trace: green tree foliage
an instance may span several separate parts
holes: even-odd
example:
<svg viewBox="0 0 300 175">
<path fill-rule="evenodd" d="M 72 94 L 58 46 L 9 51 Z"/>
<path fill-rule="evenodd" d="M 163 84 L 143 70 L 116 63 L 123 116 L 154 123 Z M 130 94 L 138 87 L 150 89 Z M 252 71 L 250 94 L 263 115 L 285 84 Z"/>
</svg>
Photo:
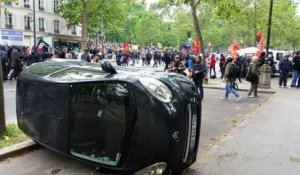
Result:
<svg viewBox="0 0 300 175">
<path fill-rule="evenodd" d="M 122 26 L 122 23 L 127 17 L 126 11 L 127 13 L 128 4 L 131 4 L 131 1 L 119 0 L 61 0 L 59 6 L 59 10 L 70 26 L 73 25 L 82 25 L 82 31 L 81 50 L 85 49 L 87 46 L 87 40 L 88 33 L 92 33 L 97 31 L 106 29 L 107 30 L 117 31 L 120 30 L 119 26 Z"/>
</svg>

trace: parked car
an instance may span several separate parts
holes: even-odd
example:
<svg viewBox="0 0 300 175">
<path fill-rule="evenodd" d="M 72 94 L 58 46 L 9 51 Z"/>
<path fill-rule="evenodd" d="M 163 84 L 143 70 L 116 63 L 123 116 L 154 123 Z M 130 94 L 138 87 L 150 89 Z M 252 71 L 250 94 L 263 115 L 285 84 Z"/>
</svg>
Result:
<svg viewBox="0 0 300 175">
<path fill-rule="evenodd" d="M 28 136 L 40 144 L 65 155 L 106 169 L 131 174 L 142 169 L 153 165 L 154 169 L 158 165 L 167 171 L 178 173 L 187 168 L 195 162 L 199 143 L 201 116 L 201 98 L 194 84 L 186 77 L 179 74 L 149 71 L 123 67 L 113 68 L 108 62 L 104 61 L 100 64 L 55 59 L 32 65 L 25 69 L 18 78 L 17 85 L 17 118 L 20 129 Z"/>
</svg>

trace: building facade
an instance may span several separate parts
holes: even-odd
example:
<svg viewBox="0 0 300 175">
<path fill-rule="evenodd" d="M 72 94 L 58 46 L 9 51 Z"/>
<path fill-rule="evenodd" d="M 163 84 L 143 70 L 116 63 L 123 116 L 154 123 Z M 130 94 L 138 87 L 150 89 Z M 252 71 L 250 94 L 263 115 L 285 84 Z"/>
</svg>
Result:
<svg viewBox="0 0 300 175">
<path fill-rule="evenodd" d="M 1 44 L 5 44 L 10 45 L 23 43 L 23 45 L 28 46 L 34 46 L 34 29 L 33 31 L 34 21 L 35 21 L 36 29 L 36 43 L 42 38 L 49 44 L 54 47 L 74 45 L 75 46 L 79 46 L 80 42 L 81 31 L 81 27 L 77 26 L 73 26 L 67 27 L 67 23 L 60 15 L 57 10 L 59 0 L 19 0 L 15 3 L 2 4 L 1 25 Z M 33 19 L 33 11 L 35 8 L 35 20 Z M 34 9 L 33 3 L 35 3 L 35 7 Z"/>
</svg>

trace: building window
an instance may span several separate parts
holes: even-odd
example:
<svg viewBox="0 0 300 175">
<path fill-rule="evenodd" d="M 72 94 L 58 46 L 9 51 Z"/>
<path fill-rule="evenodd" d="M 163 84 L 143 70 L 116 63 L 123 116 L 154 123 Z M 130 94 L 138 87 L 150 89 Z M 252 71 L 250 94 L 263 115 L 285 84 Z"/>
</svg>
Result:
<svg viewBox="0 0 300 175">
<path fill-rule="evenodd" d="M 72 35 L 76 35 L 76 26 L 71 26 L 70 29 L 71 29 L 71 33 Z"/>
<path fill-rule="evenodd" d="M 58 0 L 54 0 L 54 13 L 58 13 Z"/>
<path fill-rule="evenodd" d="M 44 0 L 40 0 L 38 1 L 39 5 L 39 10 L 41 11 L 45 11 Z"/>
<path fill-rule="evenodd" d="M 10 13 L 6 14 L 5 15 L 5 28 L 10 29 L 12 29 L 13 28 L 12 23 L 12 14 L 8 14 Z"/>
<path fill-rule="evenodd" d="M 28 16 L 24 16 L 24 29 L 27 30 L 31 30 L 30 23 L 31 25 L 31 18 Z"/>
<path fill-rule="evenodd" d="M 54 33 L 60 33 L 59 28 L 59 21 L 58 20 L 54 20 Z"/>
<path fill-rule="evenodd" d="M 24 0 L 24 7 L 26 8 L 30 8 L 30 1 L 28 0 Z"/>
<path fill-rule="evenodd" d="M 40 31 L 44 32 L 45 30 L 45 22 L 44 18 L 39 18 L 39 31 Z"/>
</svg>

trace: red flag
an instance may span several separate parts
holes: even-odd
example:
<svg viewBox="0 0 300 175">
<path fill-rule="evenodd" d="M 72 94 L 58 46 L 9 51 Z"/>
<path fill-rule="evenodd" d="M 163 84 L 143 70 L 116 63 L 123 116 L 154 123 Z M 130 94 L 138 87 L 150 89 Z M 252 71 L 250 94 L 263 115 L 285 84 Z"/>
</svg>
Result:
<svg viewBox="0 0 300 175">
<path fill-rule="evenodd" d="M 196 37 L 194 45 L 194 49 L 193 47 L 194 51 L 194 54 L 197 55 L 199 54 L 200 50 L 200 42 L 199 37 Z"/>
<path fill-rule="evenodd" d="M 263 33 L 259 32 L 257 34 L 257 39 L 258 43 L 257 50 L 255 56 L 260 57 L 260 56 L 264 49 L 264 46 L 262 34 Z"/>
<path fill-rule="evenodd" d="M 129 43 L 123 43 L 124 51 L 126 54 L 129 50 Z"/>
<path fill-rule="evenodd" d="M 240 50 L 240 48 L 236 40 L 234 40 L 231 46 L 231 55 L 235 60 L 238 56 L 236 52 L 239 50 Z"/>
</svg>

